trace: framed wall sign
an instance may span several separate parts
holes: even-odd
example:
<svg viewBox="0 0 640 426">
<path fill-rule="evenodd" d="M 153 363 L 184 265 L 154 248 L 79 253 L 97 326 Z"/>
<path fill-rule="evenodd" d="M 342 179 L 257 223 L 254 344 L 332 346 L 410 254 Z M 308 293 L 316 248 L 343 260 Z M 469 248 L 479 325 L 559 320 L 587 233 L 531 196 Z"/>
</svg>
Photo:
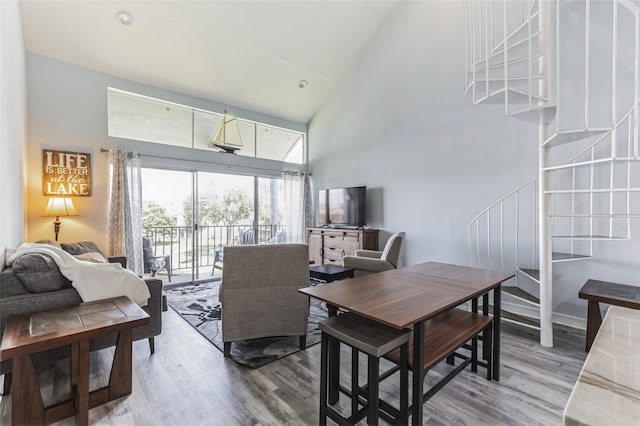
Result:
<svg viewBox="0 0 640 426">
<path fill-rule="evenodd" d="M 43 195 L 47 196 L 68 197 L 85 197 L 91 195 L 91 167 L 90 154 L 86 153 L 53 150 L 43 149 Z"/>
</svg>

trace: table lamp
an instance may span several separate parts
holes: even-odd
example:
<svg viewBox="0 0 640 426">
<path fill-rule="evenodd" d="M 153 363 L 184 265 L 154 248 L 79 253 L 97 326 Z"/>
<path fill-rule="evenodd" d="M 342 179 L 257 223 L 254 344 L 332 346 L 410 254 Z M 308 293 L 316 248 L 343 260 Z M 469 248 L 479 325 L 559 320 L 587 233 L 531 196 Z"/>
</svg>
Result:
<svg viewBox="0 0 640 426">
<path fill-rule="evenodd" d="M 60 216 L 74 216 L 79 215 L 73 203 L 72 198 L 62 197 L 51 197 L 48 202 L 44 216 L 49 217 L 55 217 L 54 225 L 55 241 L 58 241 L 58 235 L 60 228 Z"/>
</svg>

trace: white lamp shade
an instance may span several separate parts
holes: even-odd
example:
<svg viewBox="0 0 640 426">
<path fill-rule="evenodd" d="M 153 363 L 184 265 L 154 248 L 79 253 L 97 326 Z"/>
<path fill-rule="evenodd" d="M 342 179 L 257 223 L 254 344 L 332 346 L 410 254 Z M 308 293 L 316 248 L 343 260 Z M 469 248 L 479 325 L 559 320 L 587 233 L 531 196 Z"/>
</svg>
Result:
<svg viewBox="0 0 640 426">
<path fill-rule="evenodd" d="M 44 216 L 50 217 L 69 216 L 74 216 L 79 215 L 73 203 L 72 198 L 64 197 L 50 197 L 45 212 Z"/>
</svg>

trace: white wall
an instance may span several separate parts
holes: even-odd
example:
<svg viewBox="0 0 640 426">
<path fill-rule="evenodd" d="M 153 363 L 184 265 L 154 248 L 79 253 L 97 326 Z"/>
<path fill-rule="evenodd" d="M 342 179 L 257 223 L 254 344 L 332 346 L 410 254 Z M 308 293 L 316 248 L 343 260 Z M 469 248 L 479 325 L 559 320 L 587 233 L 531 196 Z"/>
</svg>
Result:
<svg viewBox="0 0 640 426">
<path fill-rule="evenodd" d="M 476 214 L 507 193 L 537 178 L 537 127 L 505 116 L 502 106 L 473 105 L 470 95 L 464 95 L 464 41 L 463 6 L 461 1 L 430 1 L 426 2 L 399 2 L 381 30 L 362 53 L 356 64 L 330 99 L 309 124 L 309 163 L 315 190 L 335 186 L 368 185 L 368 226 L 383 230 L 380 243 L 384 244 L 389 234 L 398 230 L 407 232 L 402 261 L 406 265 L 431 260 L 463 264 L 467 262 L 467 225 Z M 637 241 L 598 244 L 596 257 L 587 261 L 567 263 L 554 266 L 554 311 L 584 317 L 586 313 L 586 304 L 578 298 L 578 290 L 588 278 L 631 283 L 639 283 L 639 245 Z"/>
<path fill-rule="evenodd" d="M 1 214 L 0 227 L 0 269 L 3 269 L 5 248 L 15 247 L 23 241 L 25 228 L 24 188 L 25 184 L 26 106 L 25 58 L 19 2 L 15 1 L 1 1 L 0 6 L 0 210 Z"/>
<path fill-rule="evenodd" d="M 41 216 L 48 199 L 42 195 L 42 148 L 84 152 L 91 154 L 91 197 L 74 197 L 74 203 L 80 215 L 61 219 L 60 241 L 94 240 L 99 246 L 105 247 L 107 199 L 107 154 L 99 152 L 101 148 L 113 148 L 120 147 L 137 150 L 142 154 L 159 155 L 167 158 L 160 165 L 167 168 L 191 161 L 227 162 L 261 164 L 259 159 L 238 156 L 231 159 L 223 153 L 207 152 L 107 137 L 107 88 L 112 87 L 210 111 L 222 112 L 229 106 L 144 85 L 39 55 L 28 53 L 27 58 L 28 122 L 29 139 L 27 157 L 27 242 L 54 238 L 52 218 Z M 306 124 L 296 123 L 233 107 L 233 112 L 243 118 L 306 132 Z"/>
</svg>

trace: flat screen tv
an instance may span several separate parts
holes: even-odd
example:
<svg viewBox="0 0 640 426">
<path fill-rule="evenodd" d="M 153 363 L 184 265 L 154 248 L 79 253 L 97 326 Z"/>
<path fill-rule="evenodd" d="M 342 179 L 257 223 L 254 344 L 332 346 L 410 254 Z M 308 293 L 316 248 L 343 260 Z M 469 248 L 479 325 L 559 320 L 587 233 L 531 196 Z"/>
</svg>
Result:
<svg viewBox="0 0 640 426">
<path fill-rule="evenodd" d="M 320 225 L 325 225 L 337 227 L 361 227 L 366 225 L 366 186 L 357 186 L 359 187 L 336 188 L 320 190 L 318 200 L 318 221 Z"/>
</svg>

